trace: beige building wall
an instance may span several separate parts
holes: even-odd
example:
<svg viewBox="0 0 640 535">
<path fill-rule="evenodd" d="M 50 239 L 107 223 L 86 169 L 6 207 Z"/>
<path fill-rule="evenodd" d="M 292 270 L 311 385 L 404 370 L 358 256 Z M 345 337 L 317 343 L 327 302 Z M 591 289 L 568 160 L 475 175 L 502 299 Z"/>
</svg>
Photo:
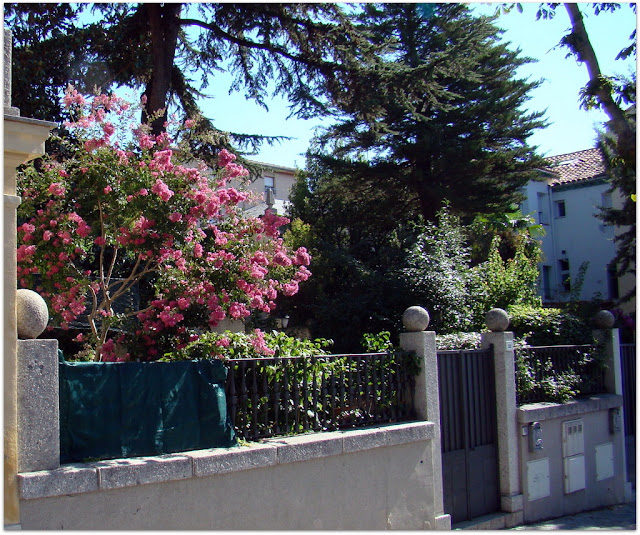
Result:
<svg viewBox="0 0 640 535">
<path fill-rule="evenodd" d="M 274 198 L 274 208 L 279 215 L 286 215 L 287 206 L 290 193 L 295 181 L 295 174 L 296 170 L 292 168 L 280 166 L 259 162 L 252 162 L 263 167 L 263 171 L 260 177 L 248 184 L 242 186 L 237 182 L 232 182 L 231 185 L 237 188 L 241 187 L 257 195 L 259 200 L 249 203 L 245 203 L 244 208 L 251 215 L 261 215 L 267 208 L 265 196 L 267 189 L 272 189 Z"/>
</svg>

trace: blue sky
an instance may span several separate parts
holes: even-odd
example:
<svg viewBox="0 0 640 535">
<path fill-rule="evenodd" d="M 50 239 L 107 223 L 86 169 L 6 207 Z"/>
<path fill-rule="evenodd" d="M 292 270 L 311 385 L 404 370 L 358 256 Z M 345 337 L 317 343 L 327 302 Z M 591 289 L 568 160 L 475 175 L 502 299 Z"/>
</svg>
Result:
<svg viewBox="0 0 640 535">
<path fill-rule="evenodd" d="M 594 147 L 595 128 L 607 119 L 603 112 L 581 110 L 578 103 L 579 90 L 588 80 L 586 68 L 571 57 L 566 59 L 567 49 L 554 48 L 570 24 L 565 9 L 560 5 L 553 20 L 534 20 L 539 3 L 523 3 L 523 14 L 515 10 L 498 18 L 497 25 L 506 31 L 502 39 L 511 42 L 513 48 L 520 47 L 522 55 L 537 59 L 537 63 L 521 67 L 520 76 L 545 80 L 542 85 L 531 93 L 530 110 L 547 110 L 548 127 L 535 133 L 530 139 L 530 144 L 537 145 L 542 155 L 551 156 Z M 270 147 L 265 145 L 259 153 L 249 158 L 259 161 L 283 166 L 304 168 L 305 162 L 304 153 L 307 149 L 315 127 L 322 125 L 321 121 L 288 119 L 287 102 L 281 99 L 274 99 L 268 102 L 269 112 L 244 99 L 242 93 L 226 94 L 229 80 L 217 74 L 222 89 L 208 88 L 216 97 L 200 102 L 206 116 L 212 119 L 218 128 L 237 132 L 268 135 L 284 135 L 295 138 Z M 614 13 L 603 13 L 597 16 L 585 5 L 583 11 L 587 30 L 604 74 L 628 74 L 636 70 L 635 59 L 613 61 L 619 50 L 628 45 L 628 37 L 636 27 L 636 16 L 626 4 Z M 476 8 L 493 14 L 494 6 L 478 3 Z"/>
</svg>

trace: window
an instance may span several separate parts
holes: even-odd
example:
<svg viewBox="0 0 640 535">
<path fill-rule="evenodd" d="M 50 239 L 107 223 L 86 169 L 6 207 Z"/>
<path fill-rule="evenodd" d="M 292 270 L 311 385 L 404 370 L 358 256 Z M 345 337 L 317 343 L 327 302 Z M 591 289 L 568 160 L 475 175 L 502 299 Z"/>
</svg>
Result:
<svg viewBox="0 0 640 535">
<path fill-rule="evenodd" d="M 555 202 L 555 208 L 556 218 L 561 218 L 566 217 L 566 207 L 565 202 L 564 200 L 560 200 Z"/>
<path fill-rule="evenodd" d="M 270 190 L 275 194 L 275 181 L 274 177 L 265 176 L 264 179 L 264 184 L 265 191 L 266 193 L 269 189 Z"/>
<path fill-rule="evenodd" d="M 612 206 L 612 197 L 610 192 L 606 192 L 606 193 L 601 194 L 601 204 L 602 208 L 611 208 Z"/>
<path fill-rule="evenodd" d="M 571 287 L 570 268 L 568 259 L 559 259 L 559 266 L 561 286 L 563 292 L 567 293 L 571 291 Z"/>
<path fill-rule="evenodd" d="M 538 224 L 548 224 L 547 217 L 547 195 L 543 193 L 537 193 L 538 217 Z"/>
</svg>

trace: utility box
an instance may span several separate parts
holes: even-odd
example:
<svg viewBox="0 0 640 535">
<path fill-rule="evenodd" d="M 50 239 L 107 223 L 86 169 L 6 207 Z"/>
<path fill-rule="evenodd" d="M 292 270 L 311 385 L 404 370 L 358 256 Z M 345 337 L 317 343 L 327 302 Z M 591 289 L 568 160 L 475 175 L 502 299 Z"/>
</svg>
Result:
<svg viewBox="0 0 640 535">
<path fill-rule="evenodd" d="M 586 488 L 585 465 L 584 455 L 581 454 L 570 457 L 564 459 L 564 483 L 565 494 L 567 494 L 581 490 Z"/>
<path fill-rule="evenodd" d="M 529 424 L 528 434 L 529 438 L 529 451 L 533 452 L 544 449 L 543 448 L 542 430 L 540 422 L 533 422 Z"/>
<path fill-rule="evenodd" d="M 564 475 L 564 485 L 565 495 L 586 488 L 585 462 L 584 453 L 584 427 L 582 419 L 567 421 L 562 423 L 562 429 L 563 459 Z"/>
<path fill-rule="evenodd" d="M 569 457 L 575 455 L 584 453 L 584 445 L 583 422 L 582 418 L 577 420 L 574 420 L 563 422 L 562 429 L 563 457 Z"/>
<path fill-rule="evenodd" d="M 614 477 L 614 452 L 613 443 L 610 442 L 599 445 L 595 447 L 596 471 L 596 480 L 599 481 L 613 477 Z"/>
</svg>

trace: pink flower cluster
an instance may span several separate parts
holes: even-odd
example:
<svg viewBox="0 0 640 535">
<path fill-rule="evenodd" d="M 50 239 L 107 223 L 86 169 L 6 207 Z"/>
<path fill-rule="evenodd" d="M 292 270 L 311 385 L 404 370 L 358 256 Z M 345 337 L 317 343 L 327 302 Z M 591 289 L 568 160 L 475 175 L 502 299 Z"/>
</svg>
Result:
<svg viewBox="0 0 640 535">
<path fill-rule="evenodd" d="M 143 348 L 151 359 L 197 339 L 199 330 L 215 327 L 224 319 L 245 319 L 254 310 L 272 313 L 278 294 L 293 295 L 310 275 L 310 257 L 305 247 L 289 253 L 279 235 L 279 228 L 289 221 L 270 212 L 259 218 L 244 217 L 240 205 L 249 195 L 225 184 L 228 179 L 246 176 L 249 171 L 235 163 L 236 156 L 224 149 L 218 153 L 219 174 L 212 178 L 200 168 L 176 163 L 170 135 L 152 136 L 143 125 L 133 129 L 135 146 L 125 148 L 110 140 L 118 131 L 111 115 L 121 116 L 129 107 L 118 98 L 102 95 L 89 102 L 70 87 L 62 100 L 74 110 L 76 120 L 67 124 L 86 145 L 72 160 L 48 163 L 43 170 L 28 169 L 19 177 L 23 200 L 19 214 L 26 221 L 18 229 L 18 273 L 20 285 L 30 287 L 34 275 L 41 275 L 41 294 L 51 301 L 53 313 L 64 328 L 80 314 L 89 314 L 93 332 L 82 340 L 93 344 L 101 360 L 123 359 L 128 352 L 122 347 Z M 126 290 L 152 274 L 157 296 L 141 310 L 129 313 L 138 320 L 138 327 L 114 338 L 109 334 L 119 319 L 113 311 L 110 294 Z M 258 333 L 253 346 L 262 353 L 269 350 Z M 115 266 L 119 271 L 120 286 L 114 286 L 110 278 Z M 94 302 L 89 296 L 103 296 Z"/>
</svg>

